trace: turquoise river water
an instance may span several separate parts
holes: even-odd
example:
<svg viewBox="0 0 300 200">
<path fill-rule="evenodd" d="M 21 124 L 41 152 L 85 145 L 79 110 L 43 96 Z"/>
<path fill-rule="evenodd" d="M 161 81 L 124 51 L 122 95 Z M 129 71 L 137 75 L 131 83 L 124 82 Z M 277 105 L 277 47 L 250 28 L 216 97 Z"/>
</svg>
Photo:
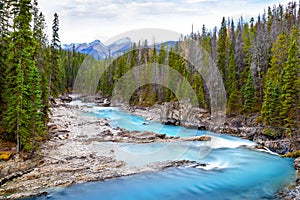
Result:
<svg viewBox="0 0 300 200">
<path fill-rule="evenodd" d="M 212 137 L 212 141 L 206 142 L 185 142 L 138 144 L 123 144 L 119 147 L 126 153 L 120 155 L 120 159 L 124 158 L 127 163 L 134 166 L 144 165 L 153 162 L 167 160 L 176 160 L 187 159 L 201 163 L 205 163 L 206 165 L 191 165 L 180 167 L 169 168 L 158 172 L 140 174 L 103 181 L 90 183 L 79 184 L 56 191 L 46 197 L 38 197 L 30 199 L 36 199 L 65 200 L 70 199 L 75 200 L 114 199 L 118 200 L 135 199 L 141 199 L 145 200 L 156 199 L 209 199 L 220 200 L 251 199 L 255 200 L 262 199 L 277 199 L 276 194 L 279 190 L 289 185 L 296 177 L 292 159 L 282 158 L 271 152 L 254 150 L 250 148 L 257 145 L 250 141 L 226 135 L 222 135 L 209 132 L 187 129 L 181 127 L 169 126 L 163 125 L 159 123 L 149 121 L 141 117 L 133 115 L 118 108 L 97 108 L 91 113 L 100 118 L 110 118 L 112 127 L 118 127 L 131 130 L 148 131 L 153 131 L 159 133 L 163 133 L 169 136 L 179 136 L 183 137 L 199 135 L 208 135 Z"/>
</svg>

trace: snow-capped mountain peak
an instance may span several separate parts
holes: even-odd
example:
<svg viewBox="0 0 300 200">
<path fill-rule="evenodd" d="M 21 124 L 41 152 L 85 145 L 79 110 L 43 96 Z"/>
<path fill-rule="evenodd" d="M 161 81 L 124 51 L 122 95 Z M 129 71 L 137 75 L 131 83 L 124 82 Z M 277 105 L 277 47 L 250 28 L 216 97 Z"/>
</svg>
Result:
<svg viewBox="0 0 300 200">
<path fill-rule="evenodd" d="M 78 43 L 64 44 L 63 43 L 62 48 L 66 50 L 72 50 L 74 46 L 75 47 L 75 51 L 93 56 L 94 58 L 102 60 L 110 56 L 114 57 L 117 56 L 121 55 L 122 53 L 126 52 L 131 48 L 132 44 L 132 42 L 130 38 L 126 37 L 118 40 L 114 42 L 107 46 L 106 46 L 99 40 L 95 40 L 89 43 Z"/>
</svg>

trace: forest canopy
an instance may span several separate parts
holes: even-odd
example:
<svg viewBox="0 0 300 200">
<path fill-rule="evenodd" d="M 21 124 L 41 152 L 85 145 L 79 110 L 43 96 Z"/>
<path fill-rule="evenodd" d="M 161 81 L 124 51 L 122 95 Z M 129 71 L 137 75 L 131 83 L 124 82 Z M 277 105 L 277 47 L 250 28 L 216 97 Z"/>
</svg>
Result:
<svg viewBox="0 0 300 200">
<path fill-rule="evenodd" d="M 227 115 L 232 116 L 260 114 L 258 118 L 266 127 L 266 134 L 280 137 L 289 136 L 299 129 L 300 91 L 300 53 L 299 49 L 300 9 L 299 5 L 293 1 L 285 6 L 281 5 L 270 7 L 265 12 L 249 21 L 245 21 L 242 17 L 236 21 L 224 17 L 221 21 L 221 26 L 212 30 L 207 30 L 204 24 L 201 32 L 192 33 L 184 37 L 184 40 L 170 47 L 162 44 L 159 48 L 147 46 L 147 42 L 142 42 L 133 45 L 132 49 L 113 61 L 109 68 L 99 80 L 98 89 L 102 96 L 110 97 L 115 83 L 129 70 L 138 65 L 153 63 L 167 64 L 185 77 L 189 82 L 196 94 L 198 102 L 201 108 L 210 109 L 210 102 L 208 92 L 202 77 L 184 57 L 172 52 L 179 52 L 189 40 L 193 40 L 208 52 L 216 64 L 222 76 L 227 93 Z M 36 150 L 41 142 L 48 138 L 47 131 L 47 125 L 49 118 L 50 98 L 72 91 L 73 85 L 79 68 L 85 57 L 74 48 L 70 51 L 62 50 L 59 37 L 59 15 L 54 13 L 53 18 L 51 42 L 45 32 L 46 26 L 44 14 L 39 10 L 37 0 L 1 0 L 0 6 L 0 140 L 10 141 L 16 143 L 19 150 L 31 151 Z M 172 100 L 176 101 L 176 96 L 167 88 L 153 84 L 149 84 L 139 88 L 130 99 L 133 105 L 147 106 Z M 187 88 L 183 88 L 179 81 L 177 90 L 184 93 Z"/>
</svg>

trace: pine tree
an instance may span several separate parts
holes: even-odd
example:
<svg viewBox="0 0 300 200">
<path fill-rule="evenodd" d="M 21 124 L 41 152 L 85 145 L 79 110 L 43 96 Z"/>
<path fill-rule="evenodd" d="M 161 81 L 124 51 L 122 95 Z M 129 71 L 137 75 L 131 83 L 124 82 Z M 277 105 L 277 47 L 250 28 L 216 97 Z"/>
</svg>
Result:
<svg viewBox="0 0 300 200">
<path fill-rule="evenodd" d="M 235 46 L 235 50 L 236 64 L 238 77 L 237 77 L 239 80 L 240 75 L 243 71 L 245 67 L 245 63 L 243 47 L 245 46 L 245 44 L 243 40 L 244 29 L 243 26 L 243 20 L 242 17 L 238 23 L 237 30 L 237 34 Z"/>
<path fill-rule="evenodd" d="M 236 113 L 240 113 L 241 107 L 238 89 L 238 85 L 236 76 L 237 72 L 236 66 L 235 51 L 235 35 L 234 24 L 232 20 L 231 24 L 230 33 L 230 39 L 229 54 L 228 69 L 228 73 L 227 88 L 228 97 L 227 106 L 227 113 L 233 114 Z"/>
<path fill-rule="evenodd" d="M 5 82 L 4 82 L 6 74 L 5 73 L 7 67 L 7 63 L 6 61 L 8 54 L 7 56 L 7 51 L 9 44 L 9 33 L 10 35 L 9 28 L 10 24 L 9 23 L 9 2 L 6 0 L 4 0 L 0 2 L 0 124 L 2 120 L 2 113 L 4 110 L 5 104 L 3 94 L 3 89 L 5 86 Z"/>
<path fill-rule="evenodd" d="M 272 96 L 274 89 L 274 83 L 272 79 L 268 79 L 270 80 L 267 80 L 264 90 L 264 94 L 263 103 L 261 111 L 261 115 L 264 123 L 266 125 L 271 125 L 271 120 L 272 122 L 271 115 L 271 108 Z"/>
<path fill-rule="evenodd" d="M 280 101 L 281 91 L 279 85 L 277 85 L 279 84 L 275 85 L 271 98 L 271 102 L 269 110 L 270 116 L 270 125 L 272 125 L 274 127 L 279 127 L 281 122 L 280 112 L 281 108 L 281 99 Z"/>
<path fill-rule="evenodd" d="M 40 110 L 42 107 L 40 94 L 38 94 L 39 90 L 39 76 L 36 65 L 34 58 L 33 60 L 35 42 L 33 39 L 33 34 L 31 30 L 31 4 L 30 0 L 20 0 L 14 3 L 14 8 L 13 9 L 16 15 L 14 19 L 13 31 L 10 35 L 13 41 L 9 44 L 7 63 L 5 92 L 4 93 L 6 98 L 7 108 L 4 112 L 5 129 L 9 135 L 9 139 L 17 143 L 18 151 L 22 148 L 26 150 L 31 150 L 36 148 L 36 136 L 41 135 L 42 137 L 44 127 L 41 123 L 41 118 L 39 116 Z"/>
<path fill-rule="evenodd" d="M 205 108 L 205 102 L 203 86 L 203 82 L 199 74 L 197 73 L 195 73 L 193 79 L 193 84 L 192 86 L 197 96 L 198 103 L 200 107 Z"/>
<path fill-rule="evenodd" d="M 244 67 L 242 71 L 241 67 L 239 73 L 239 88 L 241 88 L 246 84 L 249 74 L 251 64 L 252 60 L 251 48 L 252 44 L 251 41 L 253 40 L 253 36 L 248 23 L 245 23 L 243 29 L 242 42 L 243 40 L 242 53 L 244 56 Z"/>
<path fill-rule="evenodd" d="M 205 25 L 203 25 L 202 30 L 201 38 L 202 38 L 201 44 L 203 49 L 204 50 L 210 54 L 211 54 L 212 50 L 211 43 L 211 37 L 210 33 L 207 33 L 207 31 L 205 27 Z"/>
<path fill-rule="evenodd" d="M 288 50 L 288 38 L 285 32 L 282 32 L 278 37 L 275 43 L 272 48 L 272 56 L 270 65 L 271 65 L 267 72 L 266 79 L 267 80 L 271 79 L 276 83 L 279 81 L 280 77 L 280 76 L 285 65 L 287 60 Z"/>
<path fill-rule="evenodd" d="M 34 0 L 33 7 L 33 35 L 36 42 L 35 51 L 34 56 L 35 54 L 35 60 L 37 64 L 37 68 L 39 69 L 39 73 L 41 78 L 40 84 L 41 82 L 42 100 L 43 107 L 42 110 L 42 119 L 44 124 L 46 125 L 49 120 L 49 116 L 48 115 L 50 106 L 49 103 L 49 63 L 50 65 L 49 59 L 50 55 L 48 47 L 48 41 L 47 36 L 45 33 L 46 25 L 44 15 L 40 12 L 39 12 L 37 0 Z"/>
<path fill-rule="evenodd" d="M 282 93 L 281 95 L 282 107 L 280 115 L 282 116 L 284 126 L 288 128 L 295 128 L 297 124 L 296 119 L 297 96 L 296 88 L 297 74 L 297 69 L 296 69 L 300 64 L 299 55 L 299 51 L 298 46 L 295 40 L 294 39 L 291 43 L 289 50 L 288 58 L 286 64 L 283 69 L 281 82 L 282 86 Z"/>
<path fill-rule="evenodd" d="M 53 24 L 52 29 L 53 32 L 51 44 L 51 62 L 49 79 L 50 81 L 50 94 L 53 96 L 57 96 L 61 93 L 63 92 L 63 82 L 62 84 L 63 77 L 63 73 L 62 68 L 60 65 L 60 42 L 58 33 L 59 29 L 59 18 L 57 13 L 55 13 L 54 16 Z"/>
<path fill-rule="evenodd" d="M 223 81 L 226 82 L 227 78 L 227 58 L 228 60 L 227 51 L 227 39 L 228 41 L 226 22 L 225 17 L 223 17 L 220 30 L 219 31 L 218 43 L 217 48 L 217 65 L 220 72 L 223 78 Z"/>
<path fill-rule="evenodd" d="M 244 113 L 250 113 L 254 110 L 255 102 L 255 90 L 253 77 L 250 71 L 248 77 L 247 82 L 243 89 L 243 109 Z"/>
<path fill-rule="evenodd" d="M 273 95 L 275 86 L 280 84 L 280 79 L 282 71 L 286 64 L 287 59 L 288 47 L 288 40 L 287 35 L 283 31 L 278 37 L 278 38 L 272 48 L 272 57 L 270 67 L 269 67 L 265 78 L 266 78 L 264 90 L 263 104 L 262 105 L 261 113 L 263 120 L 266 125 L 273 125 L 273 121 L 277 122 L 277 121 L 272 113 L 274 113 L 274 110 L 280 109 L 280 107 L 271 108 L 270 105 L 271 107 L 272 102 L 277 101 L 277 100 L 273 98 L 278 97 Z M 276 104 L 276 106 L 281 106 L 277 104 Z"/>
</svg>

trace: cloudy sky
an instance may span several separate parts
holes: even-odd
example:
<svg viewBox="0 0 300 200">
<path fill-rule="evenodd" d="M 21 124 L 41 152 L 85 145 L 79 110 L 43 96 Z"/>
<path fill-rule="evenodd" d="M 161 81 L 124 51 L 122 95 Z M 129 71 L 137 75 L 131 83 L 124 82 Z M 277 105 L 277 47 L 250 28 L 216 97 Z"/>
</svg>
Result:
<svg viewBox="0 0 300 200">
<path fill-rule="evenodd" d="M 51 27 L 54 13 L 57 12 L 60 18 L 60 29 L 59 34 L 62 43 L 83 42 L 89 42 L 98 39 L 104 42 L 112 37 L 124 32 L 136 29 L 147 28 L 161 28 L 175 31 L 184 35 L 190 33 L 192 24 L 194 25 L 194 31 L 201 30 L 203 23 L 207 28 L 211 29 L 215 26 L 219 27 L 223 16 L 232 18 L 236 20 L 242 16 L 247 21 L 251 16 L 255 17 L 269 6 L 281 4 L 286 5 L 290 0 L 151 0 L 59 0 L 39 0 L 39 7 L 46 17 L 49 35 L 51 35 Z"/>
</svg>

